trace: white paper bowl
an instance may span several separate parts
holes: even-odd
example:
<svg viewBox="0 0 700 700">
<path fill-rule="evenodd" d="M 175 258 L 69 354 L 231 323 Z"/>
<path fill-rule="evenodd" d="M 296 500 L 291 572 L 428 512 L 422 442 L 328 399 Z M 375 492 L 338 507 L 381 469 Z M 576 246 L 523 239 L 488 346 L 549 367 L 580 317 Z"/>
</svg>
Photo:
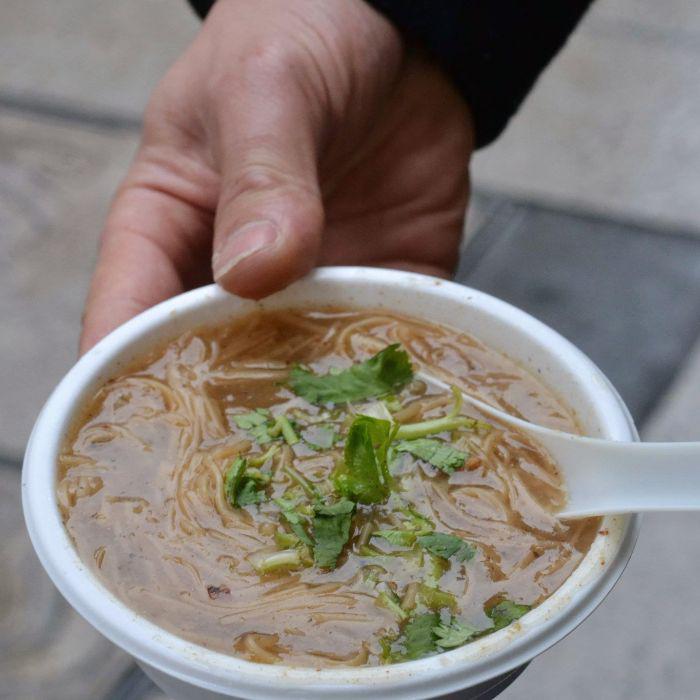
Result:
<svg viewBox="0 0 700 700">
<path fill-rule="evenodd" d="M 440 697 L 461 691 L 459 698 L 472 698 L 564 637 L 590 614 L 614 585 L 631 555 L 638 529 L 638 516 L 607 517 L 603 523 L 608 535 L 599 535 L 581 564 L 556 593 L 512 626 L 460 648 L 433 657 L 390 666 L 318 670 L 256 664 L 206 649 L 177 637 L 136 614 L 112 595 L 80 560 L 61 522 L 55 492 L 57 456 L 64 436 L 78 410 L 99 385 L 148 349 L 193 327 L 222 322 L 258 308 L 284 308 L 314 305 L 338 305 L 361 308 L 386 308 L 465 330 L 535 372 L 574 409 L 587 434 L 622 441 L 638 440 L 632 420 L 621 399 L 601 372 L 578 350 L 558 334 L 525 313 L 497 299 L 464 286 L 416 274 L 370 268 L 338 267 L 321 269 L 261 303 L 242 300 L 211 286 L 189 292 L 152 308 L 114 331 L 78 362 L 53 392 L 35 424 L 24 459 L 22 493 L 26 522 L 35 550 L 52 580 L 71 605 L 100 632 L 132 655 L 173 699 L 215 698 L 333 700 L 361 697 L 396 700 Z"/>
</svg>

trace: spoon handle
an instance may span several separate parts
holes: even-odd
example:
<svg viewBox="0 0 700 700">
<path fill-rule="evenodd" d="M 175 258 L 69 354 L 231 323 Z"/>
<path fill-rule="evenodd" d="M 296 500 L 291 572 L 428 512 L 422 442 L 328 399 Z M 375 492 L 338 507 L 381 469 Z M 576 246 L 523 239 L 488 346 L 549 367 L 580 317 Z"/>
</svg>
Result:
<svg viewBox="0 0 700 700">
<path fill-rule="evenodd" d="M 579 517 L 604 514 L 651 511 L 692 510 L 700 509 L 700 443 L 624 443 L 577 437 L 569 438 L 560 434 L 542 434 L 536 430 L 536 438 L 549 452 L 562 471 L 569 497 L 566 505 L 559 514 L 560 517 Z"/>
</svg>

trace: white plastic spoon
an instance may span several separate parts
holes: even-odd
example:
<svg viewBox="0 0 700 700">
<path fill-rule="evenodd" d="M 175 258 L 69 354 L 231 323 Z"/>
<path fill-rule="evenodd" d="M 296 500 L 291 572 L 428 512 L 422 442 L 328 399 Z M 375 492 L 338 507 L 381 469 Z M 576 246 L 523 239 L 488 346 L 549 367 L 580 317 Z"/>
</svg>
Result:
<svg viewBox="0 0 700 700">
<path fill-rule="evenodd" d="M 607 514 L 651 511 L 700 510 L 700 442 L 661 443 L 618 442 L 573 435 L 536 425 L 510 415 L 462 391 L 464 400 L 484 414 L 525 433 L 546 450 L 557 465 L 563 477 L 567 494 L 567 503 L 557 515 L 563 518 L 575 518 Z M 435 386 L 451 389 L 445 382 L 421 372 L 419 376 Z"/>
</svg>

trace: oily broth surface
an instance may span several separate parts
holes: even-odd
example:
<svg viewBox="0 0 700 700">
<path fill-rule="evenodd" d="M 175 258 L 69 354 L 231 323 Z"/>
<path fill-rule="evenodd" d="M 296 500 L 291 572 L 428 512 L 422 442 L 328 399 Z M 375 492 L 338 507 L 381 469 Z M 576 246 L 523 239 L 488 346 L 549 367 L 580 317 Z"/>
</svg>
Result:
<svg viewBox="0 0 700 700">
<path fill-rule="evenodd" d="M 133 609 L 165 628 L 200 645 L 256 661 L 318 667 L 341 664 L 376 665 L 380 658 L 380 638 L 399 629 L 393 614 L 375 604 L 376 592 L 367 586 L 364 575 L 378 560 L 357 554 L 357 540 L 368 517 L 378 526 L 391 527 L 390 516 L 379 507 L 358 507 L 350 546 L 334 571 L 307 569 L 259 577 L 245 556 L 273 544 L 279 515 L 270 503 L 233 510 L 224 501 L 221 477 L 234 457 L 257 449 L 230 416 L 262 406 L 277 410 L 309 405 L 282 385 L 290 364 L 303 362 L 319 373 L 366 359 L 390 342 L 401 342 L 416 367 L 498 404 L 514 414 L 554 428 L 577 432 L 575 421 L 566 408 L 531 375 L 464 333 L 393 314 L 323 310 L 258 313 L 221 328 L 183 336 L 155 355 L 101 387 L 61 453 L 57 491 L 64 522 L 81 557 L 112 592 Z M 405 458 L 399 464 L 405 498 L 443 530 L 478 544 L 477 556 L 466 564 L 452 564 L 438 585 L 458 597 L 460 617 L 479 628 L 490 626 L 483 604 L 501 597 L 536 605 L 558 588 L 581 561 L 597 531 L 598 519 L 560 523 L 549 512 L 563 500 L 557 469 L 517 432 L 495 429 L 463 446 L 482 460 L 476 468 L 459 470 L 449 477 Z M 324 483 L 342 452 L 342 442 L 334 454 L 284 446 L 278 460 L 288 460 L 311 482 Z M 448 398 L 417 381 L 402 393 L 411 401 L 402 420 L 421 420 L 444 414 Z M 382 557 L 381 564 L 400 592 L 429 573 L 401 557 Z M 272 484 L 272 497 L 282 496 L 290 478 L 277 471 Z"/>
</svg>

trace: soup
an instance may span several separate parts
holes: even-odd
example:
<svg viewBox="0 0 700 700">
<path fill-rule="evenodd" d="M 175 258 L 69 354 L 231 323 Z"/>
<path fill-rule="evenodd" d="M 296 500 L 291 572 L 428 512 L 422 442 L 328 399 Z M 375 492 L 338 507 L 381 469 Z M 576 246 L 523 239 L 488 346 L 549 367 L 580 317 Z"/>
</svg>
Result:
<svg viewBox="0 0 700 700">
<path fill-rule="evenodd" d="M 395 663 L 447 651 L 511 624 L 554 592 L 578 565 L 596 534 L 599 520 L 560 521 L 554 513 L 566 500 L 560 476 L 547 454 L 516 431 L 490 422 L 460 402 L 464 390 L 515 415 L 561 430 L 578 431 L 574 417 L 554 394 L 512 361 L 462 332 L 395 314 L 322 308 L 256 313 L 221 327 L 185 334 L 105 383 L 92 398 L 61 452 L 56 491 L 63 521 L 84 563 L 127 606 L 164 628 L 205 647 L 259 662 L 314 667 Z"/>
</svg>

